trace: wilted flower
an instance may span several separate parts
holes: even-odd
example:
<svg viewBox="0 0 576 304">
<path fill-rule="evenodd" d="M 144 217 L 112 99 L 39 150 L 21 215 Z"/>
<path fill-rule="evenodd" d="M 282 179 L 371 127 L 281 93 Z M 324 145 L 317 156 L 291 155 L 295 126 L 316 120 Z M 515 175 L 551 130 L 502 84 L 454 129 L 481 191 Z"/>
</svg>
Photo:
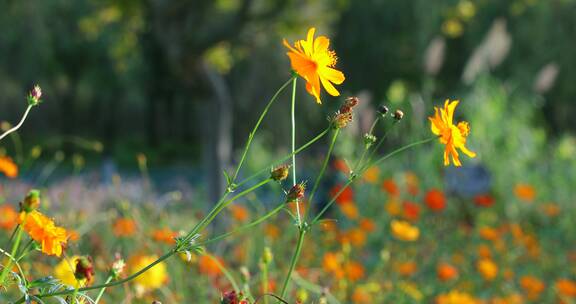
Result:
<svg viewBox="0 0 576 304">
<path fill-rule="evenodd" d="M 75 275 L 76 279 L 81 280 L 85 280 L 89 283 L 91 282 L 95 273 L 93 264 L 92 259 L 90 256 L 83 256 L 81 257 L 80 257 L 75 260 L 76 264 L 74 275 Z"/>
<path fill-rule="evenodd" d="M 453 119 L 454 111 L 459 102 L 446 100 L 443 108 L 435 107 L 435 114 L 433 117 L 429 117 L 431 124 L 431 132 L 439 136 L 439 139 L 442 144 L 446 145 L 444 155 L 444 165 L 447 166 L 450 164 L 450 156 L 452 157 L 452 161 L 455 166 L 461 166 L 457 149 L 460 149 L 463 153 L 472 158 L 473 158 L 477 155 L 465 147 L 466 139 L 469 134 L 470 130 L 469 124 L 466 122 L 460 122 L 456 125 L 453 124 Z"/>
<path fill-rule="evenodd" d="M 286 202 L 292 202 L 300 200 L 304 198 L 305 194 L 305 184 L 306 183 L 302 182 L 295 185 L 289 190 L 287 194 L 287 198 Z"/>
<path fill-rule="evenodd" d="M 290 165 L 286 165 L 284 164 L 272 169 L 271 172 L 271 178 L 274 180 L 279 182 L 284 180 L 288 177 Z"/>
<path fill-rule="evenodd" d="M 339 96 L 339 92 L 335 88 L 332 83 L 336 84 L 340 84 L 346 79 L 343 73 L 333 68 L 336 64 L 337 58 L 334 51 L 329 50 L 329 39 L 324 36 L 320 36 L 314 39 L 315 28 L 309 28 L 306 40 L 300 40 L 295 42 L 293 48 L 286 40 L 282 41 L 289 50 L 287 54 L 290 59 L 292 68 L 296 73 L 306 80 L 306 90 L 316 98 L 317 103 L 321 104 L 320 95 L 320 83 L 328 93 L 333 96 Z"/>
<path fill-rule="evenodd" d="M 225 292 L 222 296 L 222 298 L 220 302 L 222 304 L 249 304 L 248 300 L 243 299 L 244 297 L 242 293 L 237 294 L 236 291 L 232 290 L 234 291 Z"/>
</svg>

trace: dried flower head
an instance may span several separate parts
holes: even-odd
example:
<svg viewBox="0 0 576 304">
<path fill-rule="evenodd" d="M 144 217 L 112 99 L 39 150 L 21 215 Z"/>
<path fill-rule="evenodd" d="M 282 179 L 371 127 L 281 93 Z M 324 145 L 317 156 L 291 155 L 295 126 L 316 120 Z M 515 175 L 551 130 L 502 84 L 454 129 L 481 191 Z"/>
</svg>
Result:
<svg viewBox="0 0 576 304">
<path fill-rule="evenodd" d="M 305 186 L 306 186 L 304 182 L 302 182 L 295 185 L 288 191 L 287 196 L 287 202 L 292 202 L 300 200 L 304 198 L 305 194 Z"/>
<path fill-rule="evenodd" d="M 284 180 L 288 177 L 290 165 L 288 165 L 284 164 L 276 167 L 271 170 L 271 175 L 270 177 L 274 180 L 279 182 Z"/>
<path fill-rule="evenodd" d="M 76 279 L 81 280 L 86 279 L 87 283 L 91 282 L 95 273 L 94 270 L 93 261 L 91 257 L 89 256 L 83 256 L 76 259 L 76 266 L 74 276 L 75 274 Z"/>
<path fill-rule="evenodd" d="M 400 110 L 396 110 L 393 114 L 393 118 L 398 121 L 402 120 L 404 116 L 404 113 Z"/>
</svg>

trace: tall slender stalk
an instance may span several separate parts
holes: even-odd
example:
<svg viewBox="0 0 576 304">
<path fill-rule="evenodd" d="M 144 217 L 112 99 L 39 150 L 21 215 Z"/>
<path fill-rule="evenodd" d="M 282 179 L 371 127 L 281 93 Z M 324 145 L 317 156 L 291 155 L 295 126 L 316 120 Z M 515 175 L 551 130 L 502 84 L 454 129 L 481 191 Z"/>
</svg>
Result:
<svg viewBox="0 0 576 304">
<path fill-rule="evenodd" d="M 28 105 L 28 106 L 24 114 L 18 124 L 5 132 L 1 135 L 0 136 L 0 140 L 1 140 L 5 137 L 13 132 L 17 131 L 22 125 L 26 119 L 33 105 Z"/>
<path fill-rule="evenodd" d="M 293 170 L 292 174 L 293 186 L 295 186 L 297 182 L 296 167 L 296 154 L 294 153 L 295 149 L 296 135 L 295 107 L 296 89 L 297 83 L 297 79 L 295 76 L 293 79 L 291 105 L 291 143 L 292 143 L 291 147 L 292 155 L 292 170 Z M 299 202 L 300 201 L 296 200 L 297 223 L 298 227 L 302 225 L 301 214 L 300 209 Z"/>
<path fill-rule="evenodd" d="M 284 280 L 283 285 L 281 291 L 280 297 L 283 298 L 285 297 L 290 280 L 292 274 L 295 268 L 301 252 L 303 246 L 305 234 L 306 234 L 306 230 L 304 229 L 299 229 L 299 233 L 297 242 L 296 247 L 291 259 L 289 269 L 286 277 Z"/>
</svg>

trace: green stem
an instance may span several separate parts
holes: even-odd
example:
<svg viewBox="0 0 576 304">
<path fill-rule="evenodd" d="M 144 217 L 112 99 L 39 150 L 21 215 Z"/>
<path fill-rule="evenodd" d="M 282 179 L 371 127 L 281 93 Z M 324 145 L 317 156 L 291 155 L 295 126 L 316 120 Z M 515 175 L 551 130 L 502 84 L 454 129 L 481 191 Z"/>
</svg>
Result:
<svg viewBox="0 0 576 304">
<path fill-rule="evenodd" d="M 433 137 L 406 145 L 391 152 L 383 156 L 376 160 L 369 163 L 361 169 L 359 173 L 362 174 L 366 169 L 378 164 L 387 159 L 395 155 L 413 147 L 429 142 L 435 139 L 435 137 Z M 335 201 L 348 186 L 353 183 L 357 175 L 352 175 L 348 180 L 340 189 L 323 208 L 311 222 L 311 226 L 318 222 L 322 216 L 331 206 Z"/>
<path fill-rule="evenodd" d="M 295 146 L 296 138 L 296 132 L 295 109 L 295 105 L 296 91 L 297 79 L 295 76 L 293 79 L 292 93 L 291 104 L 291 137 L 292 165 L 293 175 L 292 173 L 293 186 L 295 186 L 297 182 L 296 167 L 296 155 L 294 152 L 296 148 Z M 301 217 L 299 203 L 297 199 L 296 201 L 297 223 L 298 226 L 301 226 Z"/>
<path fill-rule="evenodd" d="M 15 238 L 11 251 L 10 256 L 15 257 L 19 247 L 21 241 L 22 233 L 22 229 L 20 225 L 17 229 Z M 10 259 L 7 265 L 5 266 L 0 275 L 0 284 L 3 284 L 4 281 L 6 276 L 12 267 L 14 260 Z M 26 218 L 24 218 L 25 222 Z"/>
<path fill-rule="evenodd" d="M 137 272 L 123 279 L 99 285 L 96 285 L 88 287 L 79 288 L 77 292 L 82 292 L 92 290 L 101 289 L 123 284 L 132 280 L 139 276 L 151 268 L 167 259 L 178 252 L 174 248 L 172 250 L 166 253 L 155 261 L 148 265 Z M 66 295 L 70 294 L 74 292 L 74 290 L 65 290 L 56 292 L 40 294 L 35 296 L 39 298 L 43 298 L 55 296 Z M 24 303 L 25 299 L 22 298 L 15 302 L 15 304 Z"/>
<path fill-rule="evenodd" d="M 192 236 L 200 232 L 211 223 L 214 218 L 225 208 L 230 204 L 239 198 L 263 186 L 272 181 L 269 177 L 268 179 L 264 180 L 257 184 L 245 190 L 228 200 L 222 203 L 215 207 L 214 211 L 202 221 L 197 230 L 191 232 Z"/>
<path fill-rule="evenodd" d="M 312 204 L 315 195 L 328 164 L 337 138 L 339 134 L 340 130 L 341 129 L 336 129 L 333 134 L 327 154 L 325 158 L 319 174 L 316 179 L 310 194 L 309 199 L 309 204 Z"/>
<path fill-rule="evenodd" d="M 269 284 L 268 267 L 268 263 L 261 263 L 263 264 L 262 269 L 262 286 L 263 294 L 267 294 L 269 291 Z M 264 304 L 268 304 L 268 299 L 266 298 L 264 298 Z"/>
<path fill-rule="evenodd" d="M 299 235 L 296 247 L 296 249 L 292 257 L 287 275 L 284 280 L 284 282 L 281 291 L 280 297 L 283 298 L 285 297 L 292 273 L 293 272 L 295 268 L 300 255 L 304 240 L 304 235 L 305 237 L 306 230 L 302 229 L 299 230 Z"/>
<path fill-rule="evenodd" d="M 17 259 L 16 259 L 11 255 L 7 252 L 0 248 L 0 252 L 10 259 L 18 269 L 19 272 L 24 282 L 27 284 L 26 282 L 27 282 L 23 271 Z M 0 281 L 0 286 L 2 285 Z"/>
<path fill-rule="evenodd" d="M 282 85 L 276 92 L 272 97 L 264 109 L 257 122 L 250 134 L 248 140 L 246 144 L 240 161 L 232 179 L 232 183 L 235 181 L 244 162 L 251 145 L 254 136 L 260 125 L 267 113 L 269 109 L 279 95 L 279 94 L 294 80 L 290 79 Z M 295 79 L 295 77 L 292 78 Z"/>
<path fill-rule="evenodd" d="M 303 151 L 326 135 L 330 131 L 331 127 L 328 127 L 323 131 L 315 137 L 299 148 L 293 152 L 278 159 L 272 162 L 273 165 L 277 165 L 289 159 L 294 155 L 299 153 Z M 270 169 L 269 166 L 261 169 L 247 178 L 241 182 L 236 185 L 239 187 L 255 178 L 265 172 L 269 172 Z"/>
<path fill-rule="evenodd" d="M 240 292 L 241 291 L 236 281 L 230 272 L 217 258 L 207 253 L 205 255 L 207 256 L 215 262 L 218 267 L 231 284 L 233 288 L 236 292 Z"/>
<path fill-rule="evenodd" d="M 98 303 L 102 297 L 104 293 L 106 288 L 101 288 L 94 302 L 95 304 L 99 304 Z M 113 278 L 112 276 L 108 276 L 108 277 L 104 284 L 107 284 L 111 282 Z"/>
<path fill-rule="evenodd" d="M 243 226 L 237 228 L 229 232 L 220 235 L 208 240 L 199 243 L 198 246 L 203 246 L 225 238 L 240 232 L 244 231 L 253 227 L 263 222 L 276 214 L 284 208 L 284 204 L 281 204 L 274 209 L 267 213 L 261 217 Z"/>
</svg>

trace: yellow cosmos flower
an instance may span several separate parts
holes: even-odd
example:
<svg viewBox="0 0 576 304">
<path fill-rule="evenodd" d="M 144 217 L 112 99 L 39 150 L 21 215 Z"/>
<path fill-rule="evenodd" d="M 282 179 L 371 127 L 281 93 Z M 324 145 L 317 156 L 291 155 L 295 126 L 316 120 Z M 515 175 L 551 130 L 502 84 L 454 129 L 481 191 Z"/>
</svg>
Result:
<svg viewBox="0 0 576 304">
<path fill-rule="evenodd" d="M 320 83 L 328 93 L 333 96 L 339 96 L 340 94 L 333 85 L 333 83 L 339 85 L 346 79 L 343 73 L 333 68 L 336 64 L 337 58 L 334 51 L 329 50 L 329 39 L 324 36 L 319 36 L 314 39 L 315 28 L 309 28 L 306 40 L 300 40 L 295 42 L 293 47 L 284 39 L 283 43 L 290 50 L 286 53 L 290 59 L 292 68 L 296 73 L 306 80 L 306 88 L 309 94 L 315 97 L 318 104 L 321 104 L 320 95 Z"/>
<path fill-rule="evenodd" d="M 393 235 L 398 239 L 404 241 L 416 241 L 419 237 L 420 233 L 418 227 L 413 226 L 409 223 L 405 221 L 393 220 L 390 225 L 391 225 L 391 230 Z"/>
<path fill-rule="evenodd" d="M 48 255 L 54 255 L 60 257 L 63 251 L 63 247 L 67 242 L 67 233 L 64 228 L 56 226 L 52 220 L 36 210 L 27 213 L 25 212 L 20 213 L 19 223 L 23 225 L 23 229 L 29 234 L 32 239 L 40 244 L 42 252 Z"/>
<path fill-rule="evenodd" d="M 461 163 L 459 159 L 459 154 L 456 149 L 460 149 L 463 153 L 472 158 L 473 158 L 477 155 L 465 147 L 466 139 L 469 134 L 470 130 L 469 124 L 465 121 L 459 122 L 455 125 L 453 123 L 453 117 L 454 111 L 459 102 L 446 100 L 443 108 L 435 107 L 435 113 L 433 117 L 429 117 L 431 124 L 431 130 L 434 134 L 439 136 L 439 139 L 442 144 L 446 145 L 444 155 L 444 165 L 447 166 L 450 164 L 450 156 L 452 157 L 452 161 L 455 166 L 461 166 Z"/>
<path fill-rule="evenodd" d="M 467 293 L 454 290 L 447 293 L 439 295 L 436 299 L 435 303 L 438 304 L 476 304 L 481 303 L 471 295 Z"/>
<path fill-rule="evenodd" d="M 133 280 L 138 287 L 145 290 L 154 289 L 164 286 L 168 279 L 168 276 L 166 264 L 164 262 L 160 262 Z M 139 271 L 153 262 L 159 257 L 155 256 L 147 256 L 139 255 L 132 258 L 129 263 L 130 265 L 130 269 L 132 274 Z"/>
</svg>

